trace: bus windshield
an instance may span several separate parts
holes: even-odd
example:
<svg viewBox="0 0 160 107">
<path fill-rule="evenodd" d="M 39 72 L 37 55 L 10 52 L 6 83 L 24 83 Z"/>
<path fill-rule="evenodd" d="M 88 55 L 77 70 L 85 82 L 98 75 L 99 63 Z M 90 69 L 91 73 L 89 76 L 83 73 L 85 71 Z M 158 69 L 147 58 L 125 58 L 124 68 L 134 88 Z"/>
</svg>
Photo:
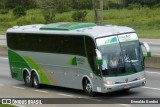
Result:
<svg viewBox="0 0 160 107">
<path fill-rule="evenodd" d="M 137 35 L 134 33 L 130 34 L 126 34 L 115 36 L 105 37 L 96 39 L 97 45 L 99 50 L 101 51 L 103 60 L 103 64 L 101 68 L 102 74 L 105 75 L 120 75 L 131 74 L 145 70 L 144 69 L 143 56 L 142 52 L 138 39 Z"/>
</svg>

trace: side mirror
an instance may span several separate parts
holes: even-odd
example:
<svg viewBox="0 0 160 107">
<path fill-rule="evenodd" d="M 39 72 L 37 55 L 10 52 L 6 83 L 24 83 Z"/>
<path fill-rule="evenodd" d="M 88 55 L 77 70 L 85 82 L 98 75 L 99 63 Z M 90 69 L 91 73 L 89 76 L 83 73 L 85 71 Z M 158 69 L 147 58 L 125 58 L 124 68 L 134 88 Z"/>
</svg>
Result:
<svg viewBox="0 0 160 107">
<path fill-rule="evenodd" d="M 147 57 L 151 57 L 151 53 L 149 45 L 145 42 L 141 42 L 140 44 L 146 48 L 147 53 Z"/>
<path fill-rule="evenodd" d="M 101 66 L 103 63 L 102 56 L 101 52 L 97 49 L 96 48 L 96 52 L 98 64 L 99 65 Z"/>
</svg>

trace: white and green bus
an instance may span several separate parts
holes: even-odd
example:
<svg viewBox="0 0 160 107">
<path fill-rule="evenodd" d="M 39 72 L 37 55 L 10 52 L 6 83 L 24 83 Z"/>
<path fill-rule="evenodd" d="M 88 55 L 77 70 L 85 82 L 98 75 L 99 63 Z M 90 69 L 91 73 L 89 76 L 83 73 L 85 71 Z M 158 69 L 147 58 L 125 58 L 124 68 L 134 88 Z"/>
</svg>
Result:
<svg viewBox="0 0 160 107">
<path fill-rule="evenodd" d="M 9 58 L 10 69 L 12 78 L 23 81 L 27 86 L 31 87 L 40 88 L 41 84 L 51 85 L 70 88 L 84 90 L 88 95 L 93 96 L 97 92 L 104 93 L 116 91 L 121 90 L 129 90 L 129 89 L 145 85 L 145 73 L 144 58 L 141 47 L 142 45 L 146 48 L 148 56 L 151 56 L 151 53 L 147 44 L 148 43 L 140 43 L 138 39 L 137 35 L 133 29 L 128 27 L 120 26 L 109 25 L 103 26 L 98 26 L 93 23 L 86 23 L 64 22 L 57 23 L 49 24 L 45 25 L 43 24 L 20 26 L 15 26 L 12 28 L 8 29 L 7 34 L 8 58 Z"/>
</svg>

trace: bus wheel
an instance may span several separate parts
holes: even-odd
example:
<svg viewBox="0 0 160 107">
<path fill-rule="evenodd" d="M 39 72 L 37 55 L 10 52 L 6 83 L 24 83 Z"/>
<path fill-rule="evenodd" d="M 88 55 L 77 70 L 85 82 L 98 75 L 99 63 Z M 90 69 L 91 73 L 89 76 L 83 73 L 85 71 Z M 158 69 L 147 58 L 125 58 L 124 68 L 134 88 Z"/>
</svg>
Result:
<svg viewBox="0 0 160 107">
<path fill-rule="evenodd" d="M 83 84 L 83 89 L 86 94 L 92 97 L 94 97 L 95 93 L 93 92 L 92 85 L 88 79 L 86 79 L 88 78 L 84 79 Z"/>
<path fill-rule="evenodd" d="M 25 72 L 23 76 L 24 80 L 24 82 L 27 86 L 32 87 L 33 87 L 32 80 L 30 77 L 30 76 L 28 72 Z"/>
<path fill-rule="evenodd" d="M 125 89 L 120 91 L 123 93 L 129 93 L 130 89 Z"/>
<path fill-rule="evenodd" d="M 34 72 L 32 75 L 33 82 L 33 86 L 38 89 L 40 88 L 40 85 L 38 77 L 36 73 Z"/>
</svg>

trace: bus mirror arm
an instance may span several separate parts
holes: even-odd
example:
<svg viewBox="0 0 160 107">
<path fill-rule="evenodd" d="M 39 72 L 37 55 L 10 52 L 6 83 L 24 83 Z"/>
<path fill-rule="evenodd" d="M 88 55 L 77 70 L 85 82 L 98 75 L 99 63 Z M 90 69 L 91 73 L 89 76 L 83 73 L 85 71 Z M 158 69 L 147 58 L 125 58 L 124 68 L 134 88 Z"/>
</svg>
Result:
<svg viewBox="0 0 160 107">
<path fill-rule="evenodd" d="M 97 49 L 95 49 L 96 51 L 96 53 L 98 64 L 99 65 L 101 66 L 103 63 L 102 56 L 101 52 Z"/>
<path fill-rule="evenodd" d="M 149 45 L 145 42 L 140 42 L 141 45 L 144 46 L 147 52 L 147 57 L 151 57 L 151 53 Z"/>
</svg>

